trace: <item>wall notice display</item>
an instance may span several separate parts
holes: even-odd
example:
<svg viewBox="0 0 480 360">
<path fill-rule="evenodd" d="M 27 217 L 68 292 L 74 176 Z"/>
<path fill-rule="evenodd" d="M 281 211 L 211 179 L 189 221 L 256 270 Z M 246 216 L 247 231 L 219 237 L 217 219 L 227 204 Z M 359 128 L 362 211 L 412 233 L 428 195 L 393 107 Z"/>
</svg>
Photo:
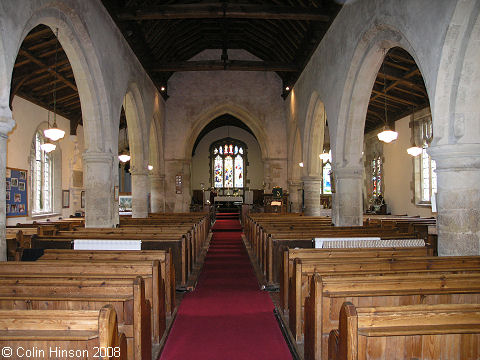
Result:
<svg viewBox="0 0 480 360">
<path fill-rule="evenodd" d="M 6 217 L 13 217 L 28 216 L 27 188 L 27 170 L 17 169 L 6 167 Z"/>
<path fill-rule="evenodd" d="M 176 175 L 175 178 L 175 182 L 176 194 L 182 194 L 182 175 Z"/>
</svg>

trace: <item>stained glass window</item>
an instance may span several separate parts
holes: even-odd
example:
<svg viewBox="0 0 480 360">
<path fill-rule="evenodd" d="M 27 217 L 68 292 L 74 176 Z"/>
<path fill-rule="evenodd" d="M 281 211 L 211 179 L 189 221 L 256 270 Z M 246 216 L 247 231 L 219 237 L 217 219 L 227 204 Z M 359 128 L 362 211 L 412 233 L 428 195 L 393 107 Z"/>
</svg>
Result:
<svg viewBox="0 0 480 360">
<path fill-rule="evenodd" d="M 225 158 L 225 162 L 224 181 L 224 187 L 228 188 L 232 188 L 233 186 L 233 159 L 230 155 Z"/>
<path fill-rule="evenodd" d="M 215 188 L 223 187 L 223 159 L 218 154 L 215 158 L 214 169 L 214 184 Z"/>
<path fill-rule="evenodd" d="M 242 188 L 243 186 L 243 158 L 240 154 L 235 157 L 235 172 L 234 170 L 235 175 L 235 179 L 234 183 L 236 188 Z"/>
<path fill-rule="evenodd" d="M 215 188 L 224 188 L 228 189 L 237 188 L 243 188 L 245 183 L 245 168 L 246 160 L 245 145 L 238 141 L 228 138 L 213 143 L 210 149 L 212 165 L 212 182 Z"/>
<path fill-rule="evenodd" d="M 372 174 L 371 172 L 372 179 L 372 193 L 373 197 L 377 197 L 382 194 L 382 162 L 380 157 L 376 157 L 378 158 L 373 159 L 371 165 Z"/>
<path fill-rule="evenodd" d="M 322 194 L 332 194 L 331 187 L 331 164 L 332 163 L 328 162 L 323 165 L 323 173 L 322 190 Z"/>
</svg>

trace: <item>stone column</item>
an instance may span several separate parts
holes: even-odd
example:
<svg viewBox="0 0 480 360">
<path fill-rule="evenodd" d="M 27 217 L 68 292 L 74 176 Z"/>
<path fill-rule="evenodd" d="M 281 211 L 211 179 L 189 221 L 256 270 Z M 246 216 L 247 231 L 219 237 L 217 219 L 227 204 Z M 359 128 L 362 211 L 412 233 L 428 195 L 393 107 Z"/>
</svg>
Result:
<svg viewBox="0 0 480 360">
<path fill-rule="evenodd" d="M 321 185 L 321 178 L 313 176 L 306 176 L 302 177 L 304 192 L 304 196 L 305 216 L 319 216 L 321 211 L 320 197 Z"/>
<path fill-rule="evenodd" d="M 98 227 L 109 228 L 115 226 L 115 213 L 118 213 L 118 207 L 114 207 L 114 189 L 113 182 L 114 176 L 113 172 L 114 156 L 112 153 L 100 152 L 90 152 L 88 151 L 83 154 L 84 166 L 85 205 L 85 219 L 86 227 Z"/>
<path fill-rule="evenodd" d="M 360 165 L 359 167 L 346 167 L 334 169 L 332 182 L 335 182 L 335 192 L 332 197 L 332 220 L 335 226 L 359 226 L 363 225 L 363 208 L 362 181 L 363 169 Z"/>
<path fill-rule="evenodd" d="M 427 150 L 432 159 L 436 161 L 437 185 L 437 204 L 438 252 L 439 256 L 470 255 L 480 255 L 480 155 L 480 144 L 456 144 L 450 145 L 431 146 Z"/>
<path fill-rule="evenodd" d="M 7 134 L 12 130 L 15 125 L 15 121 L 9 117 L 0 117 L 0 261 L 7 261 L 7 248 L 5 232 L 6 224 L 6 172 L 7 150 L 7 141 L 8 137 Z"/>
<path fill-rule="evenodd" d="M 289 200 L 291 203 L 291 212 L 294 213 L 298 213 L 302 212 L 302 196 L 301 192 L 302 188 L 302 184 L 300 180 L 291 180 L 288 182 Z"/>
<path fill-rule="evenodd" d="M 165 175 L 156 174 L 152 174 L 148 177 L 150 178 L 151 203 L 152 211 L 153 213 L 158 212 L 165 212 Z"/>
<path fill-rule="evenodd" d="M 148 175 L 146 169 L 139 168 L 135 167 L 131 167 L 130 170 L 132 182 L 132 218 L 144 218 L 148 217 L 148 202 L 149 182 Z"/>
</svg>

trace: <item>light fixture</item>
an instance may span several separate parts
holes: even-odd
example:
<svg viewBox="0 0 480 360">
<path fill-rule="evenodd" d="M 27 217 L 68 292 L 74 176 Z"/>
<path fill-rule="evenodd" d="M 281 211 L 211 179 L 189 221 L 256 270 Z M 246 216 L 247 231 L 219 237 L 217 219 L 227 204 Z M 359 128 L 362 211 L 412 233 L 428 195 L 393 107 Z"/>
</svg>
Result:
<svg viewBox="0 0 480 360">
<path fill-rule="evenodd" d="M 56 30 L 56 41 L 55 60 L 54 71 L 55 77 L 53 93 L 53 124 L 51 128 L 50 128 L 48 120 L 48 128 L 44 132 L 44 136 L 52 140 L 52 141 L 56 141 L 64 137 L 65 132 L 58 127 L 56 123 L 56 87 L 58 75 L 57 71 L 58 49 L 58 27 Z"/>
<path fill-rule="evenodd" d="M 153 170 L 153 166 L 152 165 L 148 165 L 148 169 L 149 171 Z"/>
<path fill-rule="evenodd" d="M 384 80 L 384 103 L 385 121 L 385 125 L 382 132 L 378 133 L 377 136 L 379 140 L 385 142 L 385 143 L 389 143 L 397 139 L 398 137 L 398 133 L 390 129 L 389 124 L 388 126 L 387 104 L 386 82 L 385 63 L 385 57 L 382 65 L 383 71 L 382 69 Z"/>
<path fill-rule="evenodd" d="M 166 90 L 165 86 L 161 86 L 160 90 L 163 92 Z"/>
<path fill-rule="evenodd" d="M 121 151 L 118 157 L 120 162 L 125 163 L 129 161 L 131 157 L 128 150 L 127 130 L 127 125 L 124 130 L 124 145 L 126 145 L 126 148 Z M 126 117 L 126 99 L 124 109 L 125 115 Z"/>
<path fill-rule="evenodd" d="M 423 150 L 422 148 L 415 146 L 414 146 L 407 149 L 407 153 L 412 156 L 415 157 L 421 154 Z"/>
<path fill-rule="evenodd" d="M 304 167 L 304 163 L 302 161 L 301 163 L 300 161 L 299 166 L 303 168 Z"/>
<path fill-rule="evenodd" d="M 322 161 L 322 162 L 326 162 L 330 160 L 331 162 L 331 149 L 329 152 L 325 152 L 319 155 L 319 156 Z"/>
<path fill-rule="evenodd" d="M 40 146 L 43 151 L 47 153 L 49 153 L 54 150 L 56 149 L 56 145 L 51 142 L 48 140 L 41 144 Z"/>
<path fill-rule="evenodd" d="M 285 89 L 286 91 L 290 91 L 290 87 L 288 86 L 286 86 Z"/>
</svg>

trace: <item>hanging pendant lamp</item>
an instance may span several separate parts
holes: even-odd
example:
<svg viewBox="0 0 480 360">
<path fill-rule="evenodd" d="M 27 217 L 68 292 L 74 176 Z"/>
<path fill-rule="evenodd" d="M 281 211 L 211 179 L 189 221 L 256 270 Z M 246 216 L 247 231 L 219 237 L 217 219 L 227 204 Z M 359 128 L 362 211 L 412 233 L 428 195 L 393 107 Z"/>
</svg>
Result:
<svg viewBox="0 0 480 360">
<path fill-rule="evenodd" d="M 389 143 L 397 139 L 398 137 L 398 132 L 391 130 L 388 124 L 387 103 L 386 82 L 385 64 L 385 58 L 384 61 L 382 65 L 383 71 L 382 69 L 384 80 L 384 103 L 385 121 L 385 125 L 382 132 L 378 133 L 377 136 L 379 140 L 385 142 L 385 143 Z"/>
<path fill-rule="evenodd" d="M 49 139 L 42 144 L 40 146 L 41 149 L 47 153 L 49 153 L 57 148 L 56 147 L 55 143 L 54 145 Z"/>
<path fill-rule="evenodd" d="M 57 141 L 63 138 L 66 132 L 57 127 L 56 118 L 56 87 L 58 75 L 57 71 L 58 49 L 58 27 L 56 30 L 56 40 L 55 61 L 54 72 L 55 76 L 53 96 L 53 124 L 51 128 L 50 128 L 48 123 L 48 128 L 44 132 L 44 136 L 48 138 L 53 141 Z"/>
</svg>

